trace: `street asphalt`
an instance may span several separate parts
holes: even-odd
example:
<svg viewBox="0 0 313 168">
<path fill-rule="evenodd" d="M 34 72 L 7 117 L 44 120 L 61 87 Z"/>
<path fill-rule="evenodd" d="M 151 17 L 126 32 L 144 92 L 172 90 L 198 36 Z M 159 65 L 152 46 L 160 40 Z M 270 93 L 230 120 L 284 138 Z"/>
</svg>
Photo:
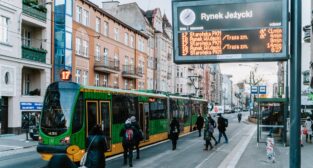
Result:
<svg viewBox="0 0 313 168">
<path fill-rule="evenodd" d="M 289 167 L 289 148 L 277 143 L 275 147 L 276 158 L 275 163 L 268 161 L 266 157 L 266 153 L 265 144 L 260 144 L 257 147 L 256 138 L 256 125 L 244 121 L 247 117 L 248 113 L 244 113 L 243 119 L 242 123 L 238 123 L 236 114 L 228 114 L 224 115 L 229 121 L 229 126 L 226 132 L 229 139 L 229 143 L 224 145 L 224 139 L 222 139 L 220 144 L 216 146 L 211 150 L 207 151 L 203 151 L 204 145 L 203 137 L 198 137 L 198 132 L 194 132 L 188 135 L 181 137 L 178 142 L 177 150 L 173 151 L 171 149 L 171 141 L 165 141 L 156 145 L 142 149 L 141 150 L 141 158 L 138 160 L 135 159 L 136 153 L 134 150 L 134 157 L 133 166 L 140 168 L 210 168 L 238 167 L 239 168 L 269 168 L 273 167 L 278 168 L 282 168 Z M 42 160 L 36 150 L 36 142 L 32 141 L 25 141 L 24 136 L 13 136 L 11 137 L 0 137 L 0 168 L 6 168 L 10 167 L 15 168 L 39 168 L 47 166 L 47 162 Z M 313 167 L 309 159 L 303 159 L 313 154 L 313 145 L 305 143 L 302 149 L 302 168 L 308 168 Z M 129 166 L 123 166 L 123 157 L 119 155 L 107 159 L 107 168 L 112 168 L 127 167 Z M 215 129 L 215 137 L 217 138 L 218 131 Z"/>
</svg>

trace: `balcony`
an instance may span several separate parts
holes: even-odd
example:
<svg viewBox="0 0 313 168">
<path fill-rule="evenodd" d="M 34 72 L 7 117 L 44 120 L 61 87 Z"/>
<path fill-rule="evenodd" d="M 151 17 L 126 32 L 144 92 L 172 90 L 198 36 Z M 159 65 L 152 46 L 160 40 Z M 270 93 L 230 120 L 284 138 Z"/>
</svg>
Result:
<svg viewBox="0 0 313 168">
<path fill-rule="evenodd" d="M 44 63 L 46 63 L 46 55 L 47 51 L 43 49 L 40 49 L 27 46 L 22 46 L 22 57 L 23 59 L 27 59 L 33 61 Z"/>
<path fill-rule="evenodd" d="M 23 14 L 30 16 L 28 17 L 33 17 L 41 21 L 46 22 L 47 16 L 47 10 L 43 5 L 39 5 L 35 2 L 28 0 L 23 0 L 23 4 L 22 9 Z"/>
<path fill-rule="evenodd" d="M 120 69 L 120 64 L 118 60 L 112 59 L 108 57 L 100 57 L 100 59 L 98 59 L 98 62 L 96 58 L 94 69 L 96 70 L 94 71 L 98 71 L 106 73 L 119 73 Z"/>
<path fill-rule="evenodd" d="M 133 65 L 123 65 L 122 75 L 124 78 L 137 79 L 142 77 L 143 75 L 143 68 L 137 67 L 136 67 Z"/>
</svg>

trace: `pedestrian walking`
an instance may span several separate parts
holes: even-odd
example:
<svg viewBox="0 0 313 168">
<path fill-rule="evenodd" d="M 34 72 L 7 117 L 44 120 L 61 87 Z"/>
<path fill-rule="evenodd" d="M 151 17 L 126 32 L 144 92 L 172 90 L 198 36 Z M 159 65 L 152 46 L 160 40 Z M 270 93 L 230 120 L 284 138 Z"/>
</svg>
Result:
<svg viewBox="0 0 313 168">
<path fill-rule="evenodd" d="M 205 146 L 204 150 L 208 150 L 208 147 L 209 145 L 211 150 L 213 147 L 212 142 L 211 144 L 211 140 L 212 138 L 215 142 L 215 146 L 217 143 L 217 142 L 214 136 L 213 135 L 215 126 L 216 128 L 216 124 L 215 121 L 210 117 L 209 113 L 205 119 L 204 137 L 205 142 Z"/>
<path fill-rule="evenodd" d="M 199 113 L 196 121 L 196 125 L 199 132 L 199 137 L 201 137 L 201 131 L 203 127 L 204 121 L 204 119 L 201 115 L 201 113 Z"/>
<path fill-rule="evenodd" d="M 140 159 L 140 154 L 139 145 L 141 140 L 143 140 L 143 134 L 141 129 L 137 121 L 136 122 L 136 118 L 137 117 L 133 116 L 130 118 L 132 127 L 135 129 L 134 140 L 134 145 L 136 149 L 136 159 Z"/>
<path fill-rule="evenodd" d="M 241 122 L 242 114 L 239 112 L 237 116 L 239 124 Z"/>
<path fill-rule="evenodd" d="M 216 122 L 215 121 L 209 113 L 208 115 L 208 120 L 211 126 L 212 126 L 211 129 L 209 136 L 212 138 L 210 139 L 213 139 L 215 143 L 215 145 L 217 145 L 217 141 L 213 134 L 214 134 L 214 130 L 216 127 Z"/>
<path fill-rule="evenodd" d="M 127 119 L 124 126 L 120 132 L 120 137 L 122 137 L 122 144 L 124 151 L 124 165 L 127 165 L 127 160 L 129 160 L 129 166 L 131 167 L 133 166 L 132 161 L 133 156 L 134 138 L 134 133 L 135 131 L 131 124 L 131 123 L 130 119 Z"/>
<path fill-rule="evenodd" d="M 223 115 L 219 114 L 218 115 L 218 120 L 217 118 L 218 125 L 219 135 L 218 142 L 216 143 L 220 143 L 221 138 L 223 135 L 225 139 L 225 143 L 228 143 L 228 139 L 227 136 L 225 132 L 226 132 L 226 128 L 228 125 L 228 120 L 225 118 L 221 116 Z"/>
<path fill-rule="evenodd" d="M 179 122 L 177 121 L 176 117 L 173 117 L 173 118 L 170 124 L 170 138 L 172 142 L 172 150 L 176 150 L 177 141 L 179 136 L 180 130 L 179 126 Z"/>
<path fill-rule="evenodd" d="M 88 147 L 87 154 L 86 162 L 85 166 L 89 168 L 104 168 L 105 166 L 105 153 L 107 150 L 107 142 L 103 132 L 100 125 L 95 125 L 90 132 L 88 137 L 87 140 L 87 144 L 86 146 Z"/>
<path fill-rule="evenodd" d="M 304 124 L 304 126 L 307 131 L 306 138 L 306 142 L 308 143 L 312 143 L 312 125 L 313 123 L 310 117 L 308 116 Z"/>
</svg>

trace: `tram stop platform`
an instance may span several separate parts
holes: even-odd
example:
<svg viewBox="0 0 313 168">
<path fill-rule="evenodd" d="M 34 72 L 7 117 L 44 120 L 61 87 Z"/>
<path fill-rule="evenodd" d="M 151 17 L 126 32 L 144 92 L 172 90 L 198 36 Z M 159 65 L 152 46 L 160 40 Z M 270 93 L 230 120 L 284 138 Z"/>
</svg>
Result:
<svg viewBox="0 0 313 168">
<path fill-rule="evenodd" d="M 25 133 L 23 134 L 18 135 L 12 134 L 4 134 L 0 135 L 0 154 L 4 152 L 15 150 L 17 150 L 22 149 L 35 147 L 38 143 L 38 141 L 35 141 L 30 138 L 28 139 L 30 140 L 26 140 L 26 136 Z"/>
</svg>

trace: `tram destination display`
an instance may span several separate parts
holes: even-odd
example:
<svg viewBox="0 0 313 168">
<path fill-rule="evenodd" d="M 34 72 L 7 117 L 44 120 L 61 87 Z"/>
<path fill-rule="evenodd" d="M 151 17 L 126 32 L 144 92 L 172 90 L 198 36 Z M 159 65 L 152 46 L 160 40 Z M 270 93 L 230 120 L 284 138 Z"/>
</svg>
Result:
<svg viewBox="0 0 313 168">
<path fill-rule="evenodd" d="M 174 57 L 175 63 L 204 63 L 227 62 L 260 61 L 271 61 L 284 60 L 288 59 L 287 54 L 287 4 L 281 0 L 246 1 L 242 2 L 239 0 L 235 1 L 226 1 L 222 4 L 218 1 L 182 1 L 173 2 L 173 7 Z"/>
</svg>

